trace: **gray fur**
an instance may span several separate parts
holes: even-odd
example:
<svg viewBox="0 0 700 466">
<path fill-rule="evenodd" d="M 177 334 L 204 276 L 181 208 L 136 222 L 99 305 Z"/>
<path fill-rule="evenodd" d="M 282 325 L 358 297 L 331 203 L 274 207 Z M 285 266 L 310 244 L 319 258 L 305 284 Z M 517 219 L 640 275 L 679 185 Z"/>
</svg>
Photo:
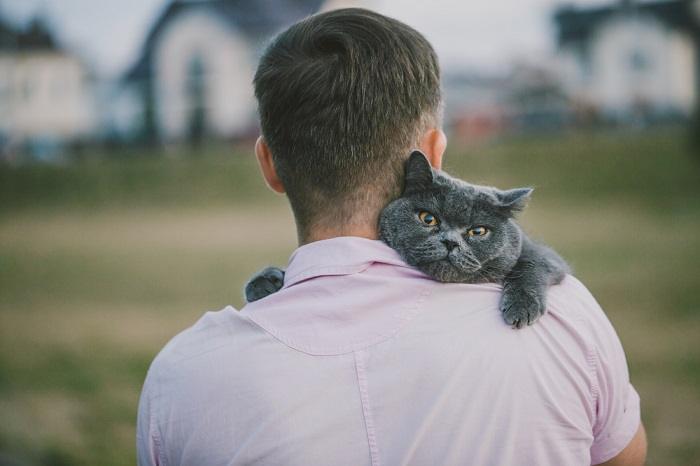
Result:
<svg viewBox="0 0 700 466">
<path fill-rule="evenodd" d="M 534 323 L 545 311 L 547 288 L 561 281 L 569 269 L 563 259 L 552 250 L 529 239 L 514 220 L 514 215 L 524 209 L 533 189 L 525 188 L 502 191 L 492 187 L 477 186 L 452 177 L 442 171 L 431 168 L 425 156 L 420 151 L 414 151 L 407 162 L 404 193 L 384 209 L 380 215 L 379 230 L 381 239 L 400 254 L 404 261 L 439 281 L 457 283 L 477 283 L 490 282 L 503 284 L 503 294 L 500 307 L 506 322 L 517 328 Z M 281 288 L 280 269 L 268 268 L 253 278 L 246 287 L 246 297 L 249 303 Z M 420 212 L 427 212 L 439 220 L 436 226 L 428 226 L 419 217 Z M 466 231 L 477 227 L 487 227 L 488 233 L 482 236 L 469 236 Z"/>
<path fill-rule="evenodd" d="M 285 271 L 279 268 L 273 267 L 267 267 L 253 276 L 245 287 L 244 292 L 247 302 L 252 302 L 263 298 L 278 291 L 283 287 Z"/>
</svg>

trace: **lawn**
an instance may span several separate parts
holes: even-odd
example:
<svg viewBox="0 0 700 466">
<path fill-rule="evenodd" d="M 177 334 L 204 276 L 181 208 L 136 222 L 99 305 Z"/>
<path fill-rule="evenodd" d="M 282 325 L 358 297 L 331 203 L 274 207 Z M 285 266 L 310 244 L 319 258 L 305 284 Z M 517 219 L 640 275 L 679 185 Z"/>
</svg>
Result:
<svg viewBox="0 0 700 466">
<path fill-rule="evenodd" d="M 134 427 L 138 394 L 150 360 L 170 337 L 194 322 L 203 312 L 242 303 L 241 290 L 247 276 L 267 264 L 284 264 L 296 244 L 293 223 L 284 199 L 264 190 L 249 150 L 212 146 L 198 155 L 179 152 L 94 156 L 72 163 L 53 166 L 0 166 L 0 455 L 0 462 L 34 465 L 118 465 L 134 463 Z M 512 139 L 477 148 L 451 148 L 445 168 L 473 182 L 509 187 L 529 185 L 536 188 L 532 202 L 521 220 L 530 235 L 548 242 L 570 261 L 578 277 L 592 290 L 617 328 L 627 352 L 632 379 L 643 400 L 643 415 L 650 439 L 649 465 L 700 465 L 700 306 L 697 294 L 700 277 L 700 158 L 687 149 L 679 131 L 669 129 L 634 133 L 601 132 Z"/>
</svg>

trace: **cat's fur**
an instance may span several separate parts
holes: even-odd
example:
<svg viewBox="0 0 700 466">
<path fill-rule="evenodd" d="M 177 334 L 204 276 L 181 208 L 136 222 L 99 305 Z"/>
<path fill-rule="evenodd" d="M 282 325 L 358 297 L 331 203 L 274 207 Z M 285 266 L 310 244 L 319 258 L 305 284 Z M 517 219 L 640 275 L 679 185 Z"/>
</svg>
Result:
<svg viewBox="0 0 700 466">
<path fill-rule="evenodd" d="M 500 308 L 507 323 L 517 328 L 534 323 L 545 311 L 547 287 L 560 282 L 568 272 L 568 266 L 561 257 L 552 250 L 529 239 L 514 221 L 514 215 L 524 208 L 533 189 L 525 188 L 503 191 L 490 187 L 476 186 L 454 178 L 439 170 L 433 169 L 420 151 L 414 151 L 407 162 L 404 192 L 401 197 L 390 203 L 381 213 L 379 225 L 380 238 L 388 245 L 397 251 L 406 262 L 440 282 L 469 283 L 493 282 L 504 284 Z M 244 291 L 249 303 L 279 290 L 283 283 L 284 271 L 271 266 L 253 277 Z M 420 219 L 421 213 L 432 216 L 436 224 L 431 226 Z M 468 235 L 470 229 L 480 232 L 487 231 L 484 235 Z"/>
</svg>

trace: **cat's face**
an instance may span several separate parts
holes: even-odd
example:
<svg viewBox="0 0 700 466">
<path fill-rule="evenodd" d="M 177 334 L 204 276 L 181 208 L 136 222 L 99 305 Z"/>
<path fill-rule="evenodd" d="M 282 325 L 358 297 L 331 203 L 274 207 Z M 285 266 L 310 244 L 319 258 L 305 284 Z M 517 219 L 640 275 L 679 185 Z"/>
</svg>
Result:
<svg viewBox="0 0 700 466">
<path fill-rule="evenodd" d="M 432 169 L 422 152 L 415 151 L 408 160 L 406 170 L 406 183 L 403 196 L 388 205 L 382 212 L 380 219 L 380 235 L 383 241 L 398 252 L 407 263 L 416 267 L 437 280 L 445 282 L 473 282 L 501 281 L 518 259 L 521 249 L 521 231 L 512 219 L 514 213 L 522 209 L 532 190 L 528 188 L 500 191 L 494 188 L 473 185 L 453 178 L 443 172 Z"/>
</svg>

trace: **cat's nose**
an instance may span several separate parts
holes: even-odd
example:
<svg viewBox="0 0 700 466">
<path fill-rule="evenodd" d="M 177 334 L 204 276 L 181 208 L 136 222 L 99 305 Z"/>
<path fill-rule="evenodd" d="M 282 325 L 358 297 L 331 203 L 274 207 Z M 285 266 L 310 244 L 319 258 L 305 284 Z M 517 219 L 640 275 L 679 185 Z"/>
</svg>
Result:
<svg viewBox="0 0 700 466">
<path fill-rule="evenodd" d="M 445 246 L 448 250 L 449 251 L 451 251 L 459 246 L 457 242 L 450 239 L 443 239 L 442 241 Z"/>
</svg>

